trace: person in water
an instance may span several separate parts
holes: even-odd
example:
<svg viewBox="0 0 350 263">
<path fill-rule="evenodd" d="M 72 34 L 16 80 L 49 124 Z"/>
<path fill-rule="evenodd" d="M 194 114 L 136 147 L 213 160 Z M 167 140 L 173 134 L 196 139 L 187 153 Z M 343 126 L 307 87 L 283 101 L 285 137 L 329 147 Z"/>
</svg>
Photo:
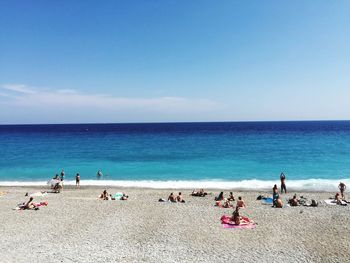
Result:
<svg viewBox="0 0 350 263">
<path fill-rule="evenodd" d="M 76 187 L 79 188 L 80 188 L 80 175 L 78 172 L 76 175 L 76 179 L 75 177 L 76 181 Z"/>
<path fill-rule="evenodd" d="M 177 199 L 173 193 L 171 193 L 168 198 L 168 201 L 173 202 L 177 202 Z"/>
<path fill-rule="evenodd" d="M 98 170 L 97 174 L 97 178 L 100 179 L 103 175 L 101 170 Z"/>
<path fill-rule="evenodd" d="M 246 206 L 246 205 L 241 196 L 239 196 L 237 202 L 237 207 L 241 208 L 245 208 Z"/>
<path fill-rule="evenodd" d="M 285 185 L 286 177 L 285 175 L 282 171 L 280 175 L 281 185 L 281 192 L 282 194 L 284 190 L 285 192 L 286 193 L 287 193 L 286 184 Z"/>
<path fill-rule="evenodd" d="M 344 193 L 346 189 L 346 185 L 342 182 L 341 181 L 338 187 L 339 188 L 342 199 L 345 199 Z"/>
<path fill-rule="evenodd" d="M 177 197 L 176 198 L 177 202 L 184 203 L 185 203 L 185 201 L 182 196 L 182 194 L 183 193 L 179 192 Z"/>
</svg>

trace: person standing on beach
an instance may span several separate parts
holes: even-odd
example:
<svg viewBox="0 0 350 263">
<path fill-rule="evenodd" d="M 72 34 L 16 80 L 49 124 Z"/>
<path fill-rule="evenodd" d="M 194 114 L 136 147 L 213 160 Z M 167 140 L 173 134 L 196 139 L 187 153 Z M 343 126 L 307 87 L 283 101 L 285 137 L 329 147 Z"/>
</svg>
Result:
<svg viewBox="0 0 350 263">
<path fill-rule="evenodd" d="M 338 187 L 340 191 L 342 198 L 343 199 L 345 199 L 344 193 L 346 188 L 346 185 L 342 182 L 341 181 Z"/>
<path fill-rule="evenodd" d="M 282 194 L 284 189 L 285 193 L 287 193 L 285 181 L 286 180 L 286 176 L 285 175 L 282 171 L 280 175 L 281 185 L 281 192 Z"/>
<path fill-rule="evenodd" d="M 80 175 L 78 172 L 76 175 L 76 187 L 79 188 L 80 188 Z"/>
<path fill-rule="evenodd" d="M 63 183 L 65 175 L 65 173 L 63 169 L 62 168 L 60 175 L 61 185 L 62 183 L 62 190 L 63 188 Z"/>
</svg>

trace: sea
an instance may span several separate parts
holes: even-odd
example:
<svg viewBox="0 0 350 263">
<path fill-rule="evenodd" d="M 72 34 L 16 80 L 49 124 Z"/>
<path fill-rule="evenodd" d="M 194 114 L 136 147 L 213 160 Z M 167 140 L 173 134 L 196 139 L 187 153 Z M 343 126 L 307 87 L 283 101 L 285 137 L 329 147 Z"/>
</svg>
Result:
<svg viewBox="0 0 350 263">
<path fill-rule="evenodd" d="M 21 185 L 44 185 L 64 168 L 65 174 L 65 184 L 75 184 L 75 174 L 80 173 L 82 185 L 164 188 L 184 188 L 188 189 L 203 188 L 254 190 L 271 189 L 274 184 L 279 184 L 280 172 L 285 172 L 287 186 L 290 190 L 321 191 L 336 191 L 340 181 L 350 185 L 350 121 L 284 121 L 282 122 L 207 122 L 185 123 L 146 123 L 124 124 L 65 124 L 43 125 L 0 125 L 0 185 L 6 186 Z M 102 177 L 97 177 L 97 170 L 102 170 Z"/>
</svg>

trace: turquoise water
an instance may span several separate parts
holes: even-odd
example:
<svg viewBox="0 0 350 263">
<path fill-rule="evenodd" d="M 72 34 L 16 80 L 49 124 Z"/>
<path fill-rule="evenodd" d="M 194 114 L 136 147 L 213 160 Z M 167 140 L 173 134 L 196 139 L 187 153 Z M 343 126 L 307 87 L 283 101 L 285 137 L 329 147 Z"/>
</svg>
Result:
<svg viewBox="0 0 350 263">
<path fill-rule="evenodd" d="M 278 179 L 280 171 L 285 171 L 289 180 L 307 180 L 314 179 L 337 180 L 350 177 L 350 122 L 345 121 L 339 122 L 270 122 L 202 123 L 126 124 L 90 124 L 68 125 L 32 125 L 0 126 L 0 144 L 1 148 L 0 169 L 0 181 L 33 182 L 46 181 L 64 168 L 67 180 L 73 180 L 78 171 L 81 175 L 82 180 L 97 180 L 96 173 L 100 168 L 104 175 L 101 179 L 112 181 L 150 181 L 154 182 L 165 181 L 235 181 L 250 180 L 269 181 Z"/>
</svg>

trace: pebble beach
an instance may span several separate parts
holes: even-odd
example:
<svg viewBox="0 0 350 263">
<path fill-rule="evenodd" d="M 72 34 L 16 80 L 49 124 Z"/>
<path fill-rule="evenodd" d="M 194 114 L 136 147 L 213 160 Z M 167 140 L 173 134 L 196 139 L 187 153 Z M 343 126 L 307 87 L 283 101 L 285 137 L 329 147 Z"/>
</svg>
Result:
<svg viewBox="0 0 350 263">
<path fill-rule="evenodd" d="M 242 196 L 248 206 L 241 210 L 241 215 L 248 217 L 258 225 L 253 229 L 226 229 L 222 227 L 220 219 L 223 214 L 232 215 L 233 208 L 219 208 L 214 206 L 214 196 L 221 190 L 207 189 L 210 194 L 205 197 L 192 197 L 189 190 L 181 190 L 127 188 L 107 188 L 109 193 L 123 191 L 129 195 L 129 201 L 100 201 L 97 196 L 105 189 L 100 187 L 65 188 L 60 194 L 48 194 L 42 197 L 36 197 L 34 201 L 48 201 L 48 206 L 42 207 L 37 211 L 32 210 L 18 211 L 13 209 L 17 204 L 29 200 L 24 194 L 48 189 L 37 187 L 0 187 L 0 191 L 6 192 L 0 199 L 0 235 L 0 262 L 229 262 L 350 262 L 350 227 L 349 206 L 326 205 L 322 200 L 328 199 L 334 193 L 322 192 L 296 193 L 308 198 L 321 201 L 318 207 L 285 207 L 281 209 L 273 208 L 255 199 L 259 195 L 270 195 L 265 192 L 234 192 L 235 196 Z M 178 203 L 158 202 L 159 198 L 166 198 L 171 191 L 177 194 L 180 190 L 187 203 Z M 283 200 L 293 195 L 293 193 L 282 196 Z"/>
</svg>

